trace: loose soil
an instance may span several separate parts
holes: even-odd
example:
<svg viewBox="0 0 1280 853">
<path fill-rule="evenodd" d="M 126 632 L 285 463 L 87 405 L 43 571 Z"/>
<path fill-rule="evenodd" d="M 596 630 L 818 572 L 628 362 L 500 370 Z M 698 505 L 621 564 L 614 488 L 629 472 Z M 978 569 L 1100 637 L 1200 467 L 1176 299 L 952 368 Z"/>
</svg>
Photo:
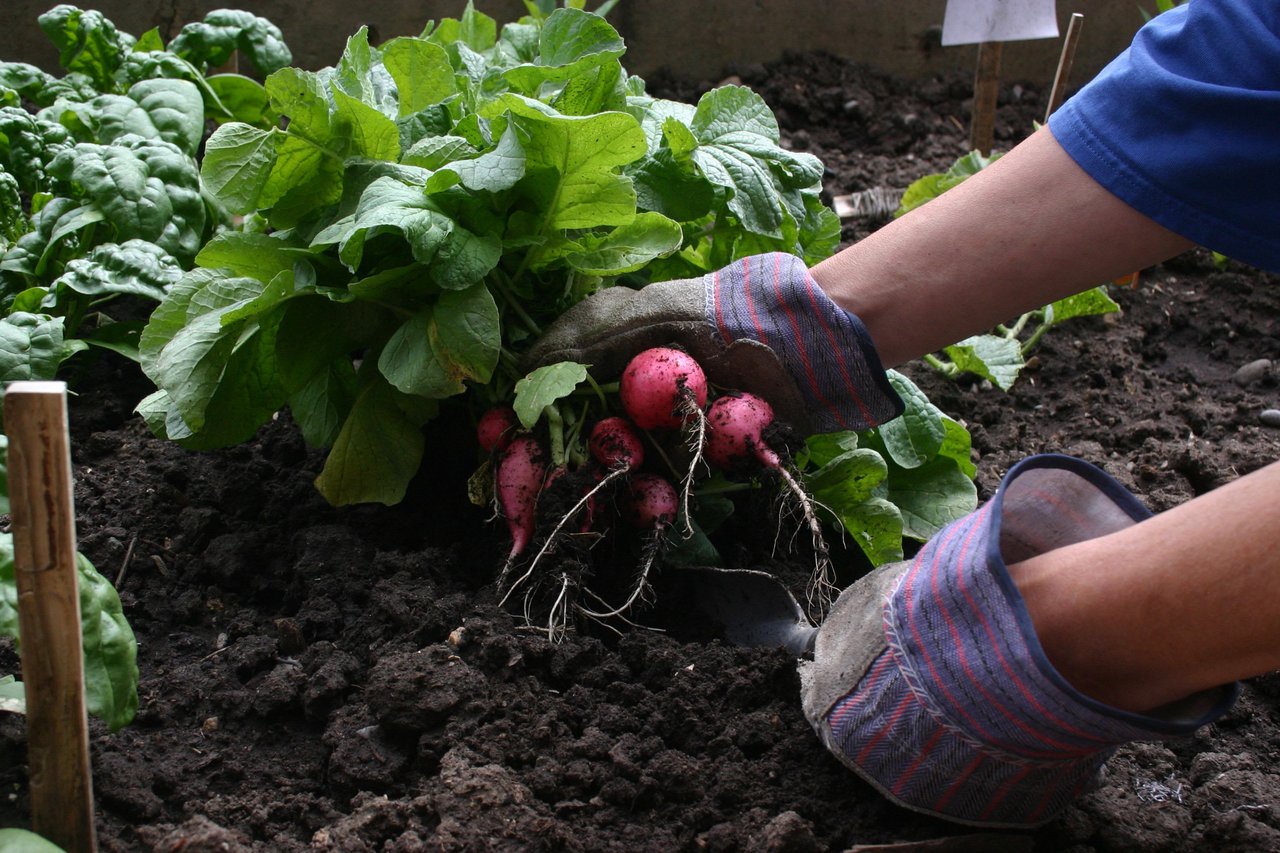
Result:
<svg viewBox="0 0 1280 853">
<path fill-rule="evenodd" d="M 1159 851 L 1280 850 L 1280 676 L 1252 679 L 1234 710 L 1192 738 L 1121 748 L 1102 786 L 1037 833 L 977 833 L 893 807 L 827 755 L 801 715 L 794 662 L 787 654 L 643 631 L 617 636 L 574 634 L 553 646 L 497 607 L 491 584 L 505 537 L 462 497 L 473 459 L 446 449 L 432 455 L 403 506 L 333 509 L 310 485 L 321 463 L 283 414 L 251 443 L 216 453 L 189 453 L 151 437 L 131 408 L 149 389 L 132 365 L 103 361 L 69 377 L 80 548 L 118 587 L 139 642 L 141 708 L 134 724 L 112 735 L 94 721 L 92 751 L 100 846 L 105 851 L 498 850 L 667 851 L 835 851 L 873 843 L 937 841 L 928 850 Z M 1140 286 L 1115 290 L 1123 315 L 1074 321 L 1047 336 L 1034 365 L 1009 394 L 971 380 L 943 381 L 921 366 L 908 371 L 942 409 L 969 425 L 984 498 L 1016 459 L 1035 452 L 1065 451 L 1101 466 L 1161 511 L 1280 458 L 1280 431 L 1260 425 L 1259 413 L 1280 403 L 1277 372 L 1237 385 L 1234 371 L 1257 358 L 1279 359 L 1280 288 L 1273 278 L 1196 251 L 1144 273 Z M 734 72 L 776 107 L 788 145 L 822 157 L 831 194 L 901 187 L 964 153 L 969 80 L 900 82 L 828 57 L 806 55 Z M 0 717 L 0 826 L 29 824 L 23 719 Z M 1044 106 L 1034 87 L 1004 87 L 996 139 L 1004 148 L 1029 132 Z M 653 85 L 688 101 L 701 88 L 663 79 Z M 430 444 L 442 449 L 462 423 L 433 425 Z M 844 238 L 853 241 L 883 223 L 850 220 Z M 769 552 L 741 548 L 738 563 L 768 562 Z M 11 645 L 2 647 L 0 672 L 17 665 Z"/>
</svg>

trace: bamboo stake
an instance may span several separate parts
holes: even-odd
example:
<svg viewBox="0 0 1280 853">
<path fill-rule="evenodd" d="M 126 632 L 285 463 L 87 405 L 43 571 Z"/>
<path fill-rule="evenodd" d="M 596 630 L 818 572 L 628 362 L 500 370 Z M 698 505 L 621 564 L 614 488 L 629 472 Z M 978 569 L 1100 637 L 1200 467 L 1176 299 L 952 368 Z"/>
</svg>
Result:
<svg viewBox="0 0 1280 853">
<path fill-rule="evenodd" d="M 1052 86 L 1045 116 L 1045 123 L 1063 101 L 1068 78 L 1072 67 L 1075 54 L 1083 21 L 1083 13 L 1072 13 L 1070 20 Z"/>
<path fill-rule="evenodd" d="M 5 426 L 9 436 L 9 480 L 20 629 L 22 674 L 26 695 L 29 776 L 33 830 L 71 853 L 93 853 L 96 849 L 84 684 L 80 605 L 76 573 L 76 547 L 65 382 L 13 382 L 4 395 Z"/>
<path fill-rule="evenodd" d="M 980 42 L 974 84 L 974 100 L 970 140 L 970 148 L 988 156 L 994 144 L 994 128 L 1002 51 L 1002 41 Z"/>
</svg>

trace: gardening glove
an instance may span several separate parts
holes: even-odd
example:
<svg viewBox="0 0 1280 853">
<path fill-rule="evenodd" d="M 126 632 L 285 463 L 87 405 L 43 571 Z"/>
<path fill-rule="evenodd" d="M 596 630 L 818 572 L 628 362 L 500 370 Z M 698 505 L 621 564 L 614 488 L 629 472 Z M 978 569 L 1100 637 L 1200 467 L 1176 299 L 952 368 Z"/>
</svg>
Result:
<svg viewBox="0 0 1280 853">
<path fill-rule="evenodd" d="M 678 346 L 696 358 L 714 385 L 755 393 L 772 404 L 777 416 L 805 434 L 871 427 L 902 414 L 902 404 L 889 384 L 873 344 L 860 319 L 837 306 L 814 281 L 802 260 L 782 252 L 749 257 L 701 278 L 654 283 L 637 290 L 619 286 L 602 290 L 572 308 L 553 324 L 525 357 L 529 368 L 566 360 L 590 364 L 604 377 L 619 376 L 632 356 L 652 346 Z"/>
<path fill-rule="evenodd" d="M 1229 685 L 1189 697 L 1168 713 L 1142 714 L 1123 711 L 1089 698 L 1070 685 L 1046 658 L 1021 595 L 1007 572 L 1006 564 L 1124 528 L 1150 515 L 1134 496 L 1100 470 L 1070 457 L 1050 455 L 1029 458 L 1010 470 L 991 502 L 937 534 L 912 561 L 882 567 L 843 592 L 818 633 L 813 661 L 801 664 L 802 696 L 806 715 L 830 751 L 892 801 L 914 810 L 966 824 L 1025 828 L 1048 822 L 1089 785 L 1115 747 L 1129 740 L 1160 740 L 1188 734 L 1223 714 L 1235 700 L 1239 685 Z"/>
</svg>

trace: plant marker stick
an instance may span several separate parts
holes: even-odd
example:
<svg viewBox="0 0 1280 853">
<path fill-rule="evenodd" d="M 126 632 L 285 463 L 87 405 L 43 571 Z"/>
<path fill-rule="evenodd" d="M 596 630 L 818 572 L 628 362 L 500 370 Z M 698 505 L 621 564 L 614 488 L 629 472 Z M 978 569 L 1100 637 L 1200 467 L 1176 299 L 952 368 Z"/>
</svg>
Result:
<svg viewBox="0 0 1280 853">
<path fill-rule="evenodd" d="M 76 548 L 65 382 L 22 381 L 12 383 L 4 394 L 4 417 L 9 439 L 9 480 L 20 632 L 22 673 L 26 692 L 29 777 L 33 830 L 71 853 L 92 853 L 96 848 L 83 667 L 81 619 L 76 569 Z"/>
<path fill-rule="evenodd" d="M 998 92 L 1002 50 L 1002 41 L 983 41 L 979 46 L 974 85 L 974 101 L 970 140 L 970 149 L 978 151 L 985 156 L 989 155 L 994 143 L 994 126 Z"/>
<path fill-rule="evenodd" d="M 1044 121 L 1048 122 L 1049 118 L 1061 103 L 1064 97 L 1067 81 L 1071 70 L 1083 20 L 1083 14 L 1077 12 L 1072 14 L 1069 23 L 1052 86 Z"/>
</svg>

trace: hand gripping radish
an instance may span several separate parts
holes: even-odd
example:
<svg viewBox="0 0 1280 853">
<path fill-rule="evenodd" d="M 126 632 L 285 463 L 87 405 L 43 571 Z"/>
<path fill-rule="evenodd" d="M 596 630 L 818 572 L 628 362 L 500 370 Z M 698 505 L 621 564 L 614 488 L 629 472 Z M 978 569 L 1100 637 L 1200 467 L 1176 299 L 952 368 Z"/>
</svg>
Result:
<svg viewBox="0 0 1280 853">
<path fill-rule="evenodd" d="M 632 357 L 645 349 L 676 344 L 701 364 L 712 384 L 752 392 L 769 400 L 781 418 L 803 433 L 869 428 L 899 415 L 903 407 L 887 380 L 876 351 L 860 319 L 834 304 L 814 281 L 799 257 L 775 253 L 746 258 L 700 278 L 656 283 L 634 290 L 620 286 L 607 288 L 573 307 L 551 326 L 525 357 L 528 368 L 566 360 L 591 364 L 600 376 L 619 376 Z"/>
<path fill-rule="evenodd" d="M 773 410 L 766 401 L 751 394 L 725 394 L 716 399 L 708 409 L 706 458 L 715 466 L 730 472 L 752 465 L 761 466 L 777 474 L 798 506 L 811 533 L 815 556 L 815 566 L 807 590 L 810 615 L 820 619 L 834 597 L 836 589 L 828 551 L 814 507 L 814 502 L 779 456 L 764 440 L 764 431 L 774 420 Z"/>
</svg>

